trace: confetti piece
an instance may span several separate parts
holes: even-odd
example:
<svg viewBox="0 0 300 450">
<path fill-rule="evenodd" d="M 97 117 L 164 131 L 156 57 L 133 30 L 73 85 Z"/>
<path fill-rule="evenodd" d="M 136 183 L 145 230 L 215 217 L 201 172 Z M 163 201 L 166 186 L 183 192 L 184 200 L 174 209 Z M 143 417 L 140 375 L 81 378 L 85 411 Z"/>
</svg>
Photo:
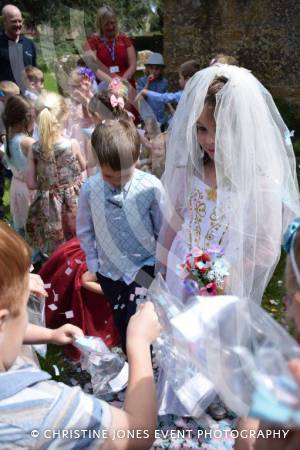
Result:
<svg viewBox="0 0 300 450">
<path fill-rule="evenodd" d="M 60 374 L 58 367 L 55 365 L 53 365 L 54 371 L 55 372 L 55 376 L 59 376 Z"/>
<path fill-rule="evenodd" d="M 65 271 L 66 276 L 67 275 L 70 275 L 73 271 L 69 266 Z"/>
<path fill-rule="evenodd" d="M 135 297 L 134 293 L 133 295 L 132 293 L 129 298 L 130 301 L 134 301 Z"/>
<path fill-rule="evenodd" d="M 74 385 L 78 385 L 78 381 L 76 379 L 72 378 L 71 377 L 70 382 L 74 387 Z"/>
<path fill-rule="evenodd" d="M 58 300 L 58 295 L 59 294 L 55 293 L 54 298 L 54 302 L 57 302 Z"/>
<path fill-rule="evenodd" d="M 121 309 L 125 308 L 125 304 L 122 304 L 120 308 Z"/>
<path fill-rule="evenodd" d="M 105 319 L 104 324 L 108 324 L 108 321 L 106 320 Z"/>
<path fill-rule="evenodd" d="M 82 261 L 79 259 L 75 259 L 75 261 L 78 265 L 82 264 Z"/>
<path fill-rule="evenodd" d="M 69 319 L 73 318 L 74 316 L 74 314 L 72 310 L 68 311 L 66 311 L 65 314 L 66 318 Z"/>
<path fill-rule="evenodd" d="M 113 309 L 116 310 L 119 308 L 119 305 L 115 305 Z"/>
<path fill-rule="evenodd" d="M 51 283 L 47 283 L 49 284 L 44 284 L 44 288 L 46 289 L 50 289 L 51 285 Z"/>
<path fill-rule="evenodd" d="M 143 287 L 137 287 L 135 290 L 136 295 L 142 296 L 146 296 L 147 294 L 147 289 Z"/>
<path fill-rule="evenodd" d="M 273 305 L 277 305 L 278 303 L 278 301 L 273 299 L 272 299 L 268 302 Z"/>
<path fill-rule="evenodd" d="M 118 301 L 121 299 L 121 295 L 120 294 L 117 298 L 117 302 Z"/>
<path fill-rule="evenodd" d="M 105 336 L 105 339 L 107 339 L 111 338 L 111 335 L 109 334 Z"/>
<path fill-rule="evenodd" d="M 52 311 L 54 311 L 58 309 L 58 308 L 55 304 L 52 304 L 48 305 L 48 308 Z"/>
</svg>

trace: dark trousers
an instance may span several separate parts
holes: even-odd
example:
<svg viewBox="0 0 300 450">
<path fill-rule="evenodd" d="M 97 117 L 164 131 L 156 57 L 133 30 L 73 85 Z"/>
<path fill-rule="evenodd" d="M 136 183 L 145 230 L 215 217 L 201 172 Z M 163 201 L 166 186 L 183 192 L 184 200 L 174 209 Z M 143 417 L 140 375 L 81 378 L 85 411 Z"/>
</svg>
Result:
<svg viewBox="0 0 300 450">
<path fill-rule="evenodd" d="M 143 288 L 148 289 L 154 277 L 154 266 L 144 266 L 138 273 L 134 281 L 128 285 L 123 281 L 119 280 L 114 281 L 98 273 L 97 274 L 97 279 L 102 288 L 104 295 L 110 304 L 112 309 L 114 320 L 120 335 L 121 345 L 124 352 L 126 353 L 126 331 L 130 318 L 136 311 L 137 299 L 144 298 L 145 292 L 142 296 L 137 288 Z"/>
</svg>

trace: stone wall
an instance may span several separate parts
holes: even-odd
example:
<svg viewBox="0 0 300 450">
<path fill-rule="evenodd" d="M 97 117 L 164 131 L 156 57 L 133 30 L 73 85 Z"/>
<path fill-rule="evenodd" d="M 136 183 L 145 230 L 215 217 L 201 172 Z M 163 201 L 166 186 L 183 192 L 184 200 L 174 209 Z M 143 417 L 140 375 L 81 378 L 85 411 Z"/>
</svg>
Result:
<svg viewBox="0 0 300 450">
<path fill-rule="evenodd" d="M 273 95 L 280 96 L 297 103 L 300 109 L 300 0 L 164 0 L 164 56 L 166 63 L 166 74 L 172 80 L 171 84 L 173 88 L 178 88 L 176 71 L 178 66 L 183 62 L 192 58 L 197 59 L 203 67 L 207 65 L 213 55 L 220 52 L 234 55 L 241 65 L 251 70 L 271 91 Z"/>
</svg>

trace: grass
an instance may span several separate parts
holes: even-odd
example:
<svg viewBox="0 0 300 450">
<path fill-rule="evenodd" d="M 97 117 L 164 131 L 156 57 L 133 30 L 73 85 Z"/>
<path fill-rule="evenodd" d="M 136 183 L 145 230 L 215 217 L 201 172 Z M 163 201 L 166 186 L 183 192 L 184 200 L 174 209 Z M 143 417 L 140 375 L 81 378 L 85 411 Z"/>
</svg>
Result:
<svg viewBox="0 0 300 450">
<path fill-rule="evenodd" d="M 55 76 L 53 73 L 49 72 L 44 72 L 44 85 L 46 90 L 52 91 L 57 93 L 58 92 L 58 88 Z"/>
</svg>

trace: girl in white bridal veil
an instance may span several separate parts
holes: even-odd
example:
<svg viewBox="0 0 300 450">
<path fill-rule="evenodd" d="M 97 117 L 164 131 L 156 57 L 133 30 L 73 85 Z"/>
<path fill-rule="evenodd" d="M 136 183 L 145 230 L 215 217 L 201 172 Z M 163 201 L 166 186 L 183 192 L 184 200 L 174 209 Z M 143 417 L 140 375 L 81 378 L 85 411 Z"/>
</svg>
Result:
<svg viewBox="0 0 300 450">
<path fill-rule="evenodd" d="M 175 114 L 168 142 L 165 173 L 163 179 L 173 210 L 172 217 L 165 221 L 160 236 L 157 255 L 158 265 L 166 267 L 166 281 L 171 293 L 181 298 L 183 291 L 183 283 L 177 272 L 178 264 L 184 263 L 187 256 L 195 247 L 201 251 L 206 251 L 214 244 L 220 245 L 230 266 L 225 292 L 260 304 L 263 293 L 279 259 L 282 235 L 290 222 L 300 213 L 298 184 L 296 180 L 295 159 L 288 130 L 279 113 L 270 94 L 258 80 L 246 69 L 227 65 L 214 65 L 198 72 L 187 84 Z M 189 415 L 188 408 L 167 408 L 173 402 L 166 400 L 164 411 Z M 169 391 L 164 398 L 168 399 L 172 389 L 168 387 Z M 209 405 L 201 405 L 201 397 L 198 403 L 204 408 Z"/>
</svg>

